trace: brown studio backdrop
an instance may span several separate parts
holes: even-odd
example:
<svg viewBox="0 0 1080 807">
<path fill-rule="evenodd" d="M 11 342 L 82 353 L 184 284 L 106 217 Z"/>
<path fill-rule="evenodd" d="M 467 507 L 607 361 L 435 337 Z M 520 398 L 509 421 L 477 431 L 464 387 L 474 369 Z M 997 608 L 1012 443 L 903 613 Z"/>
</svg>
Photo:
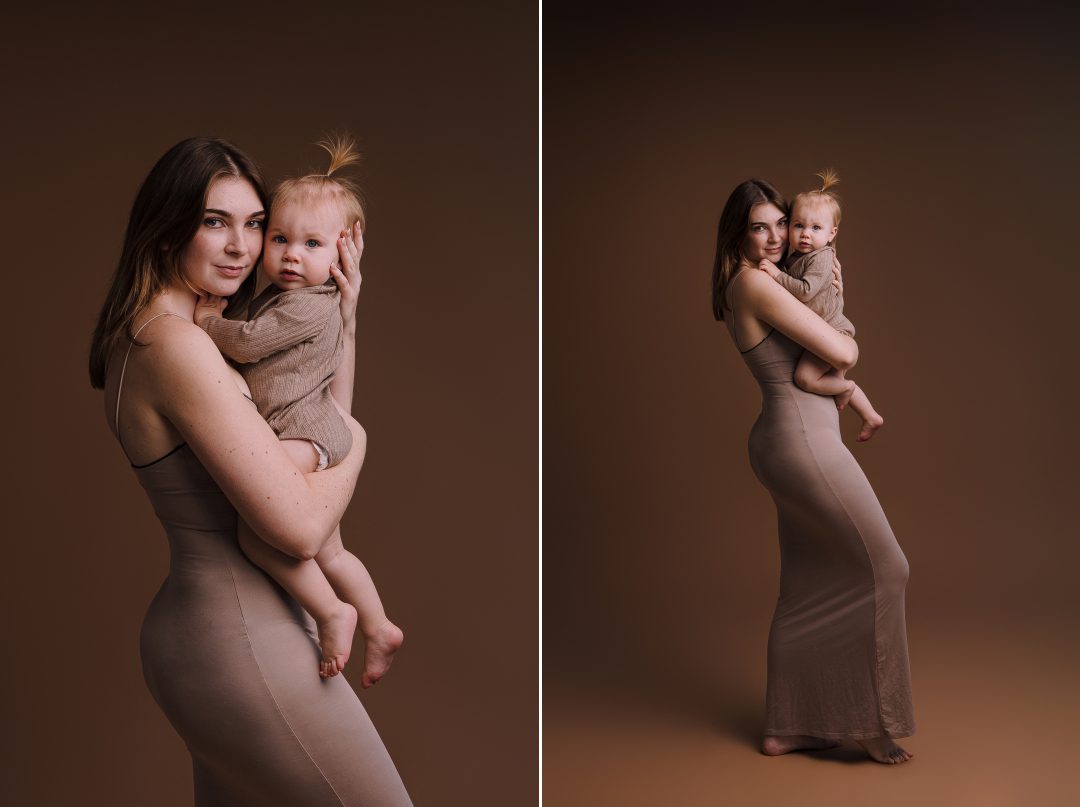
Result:
<svg viewBox="0 0 1080 807">
<path fill-rule="evenodd" d="M 269 182 L 324 165 L 323 154 L 310 145 L 332 126 L 359 136 L 366 159 L 358 175 L 370 205 L 360 301 L 355 413 L 370 433 L 369 456 L 344 524 L 345 542 L 370 568 L 390 614 L 406 631 L 406 643 L 387 679 L 361 696 L 417 805 L 534 804 L 537 778 L 536 354 L 537 82 L 535 10 L 521 4 L 374 6 L 340 3 L 25 9 L 5 26 L 13 47 L 3 56 L 11 88 L 4 218 L 19 231 L 10 260 L 33 290 L 9 309 L 7 548 L 19 561 L 5 564 L 4 587 L 11 627 L 3 681 L 7 699 L 5 804 L 185 805 L 192 797 L 188 755 L 143 684 L 138 655 L 138 626 L 167 569 L 166 539 L 144 495 L 105 426 L 101 395 L 87 384 L 86 349 L 138 185 L 159 155 L 183 137 L 206 133 L 229 138 L 257 160 Z"/>
<path fill-rule="evenodd" d="M 842 415 L 844 438 L 869 477 L 911 565 L 907 610 L 921 769 L 932 772 L 981 727 L 982 750 L 1018 779 L 995 790 L 996 799 L 1021 780 L 1056 786 L 1007 756 L 1023 715 L 1044 731 L 1080 714 L 1071 681 L 1080 667 L 1076 641 L 1077 485 L 1075 227 L 1080 119 L 1071 91 L 1080 73 L 1061 21 L 981 17 L 978 26 L 929 13 L 823 9 L 799 30 L 797 13 L 782 6 L 696 16 L 681 11 L 585 15 L 549 3 L 544 61 L 544 594 L 545 794 L 558 804 L 710 804 L 743 781 L 754 804 L 799 793 L 817 804 L 809 775 L 777 785 L 778 765 L 748 774 L 764 718 L 766 635 L 779 586 L 775 507 L 749 467 L 746 440 L 760 407 L 760 392 L 710 307 L 709 286 L 718 216 L 731 189 L 751 176 L 770 180 L 788 197 L 813 186 L 816 170 L 837 168 L 844 213 L 837 248 L 845 269 L 847 313 L 857 327 L 862 359 L 853 371 L 887 420 L 870 444 L 856 446 L 857 417 Z M 643 738 L 638 759 L 620 726 L 648 705 L 679 714 L 706 734 L 735 736 L 744 749 L 725 758 L 709 745 L 698 768 Z M 951 724 L 946 706 L 983 695 L 981 724 Z M 947 735 L 950 743 L 935 763 L 928 744 Z M 583 704 L 599 698 L 612 703 L 591 713 Z"/>
</svg>

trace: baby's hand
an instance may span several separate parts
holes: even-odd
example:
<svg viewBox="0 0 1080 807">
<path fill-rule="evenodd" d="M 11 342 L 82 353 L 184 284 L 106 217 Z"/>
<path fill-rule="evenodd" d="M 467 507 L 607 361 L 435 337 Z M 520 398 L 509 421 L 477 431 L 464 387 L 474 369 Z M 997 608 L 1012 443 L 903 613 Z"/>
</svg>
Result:
<svg viewBox="0 0 1080 807">
<path fill-rule="evenodd" d="M 227 302 L 227 298 L 214 295 L 200 295 L 195 308 L 193 318 L 196 325 L 202 327 L 204 321 L 211 316 L 221 317 L 226 306 Z"/>
<path fill-rule="evenodd" d="M 759 262 L 758 268 L 768 274 L 774 279 L 781 273 L 777 266 L 771 261 L 767 259 L 764 259 Z"/>
</svg>

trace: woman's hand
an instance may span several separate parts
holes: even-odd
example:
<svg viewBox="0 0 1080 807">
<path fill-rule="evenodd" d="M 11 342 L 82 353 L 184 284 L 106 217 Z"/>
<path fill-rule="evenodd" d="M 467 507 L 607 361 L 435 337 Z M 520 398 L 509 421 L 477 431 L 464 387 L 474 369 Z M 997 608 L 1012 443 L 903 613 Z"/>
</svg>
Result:
<svg viewBox="0 0 1080 807">
<path fill-rule="evenodd" d="M 843 294 L 843 289 L 842 270 L 840 262 L 834 255 L 833 266 L 833 278 L 832 285 L 836 288 L 838 293 L 841 295 Z"/>
<path fill-rule="evenodd" d="M 221 317 L 229 299 L 224 297 L 213 295 L 204 295 L 200 294 L 194 310 L 193 318 L 194 322 L 197 326 L 202 327 L 203 323 L 208 317 L 213 316 Z"/>
<path fill-rule="evenodd" d="M 359 268 L 359 264 L 363 251 L 363 234 L 358 221 L 352 227 L 342 233 L 337 242 L 340 260 L 340 266 L 332 264 L 330 270 L 340 292 L 339 308 L 346 333 L 353 334 L 355 327 L 355 314 L 359 289 L 362 280 Z"/>
</svg>

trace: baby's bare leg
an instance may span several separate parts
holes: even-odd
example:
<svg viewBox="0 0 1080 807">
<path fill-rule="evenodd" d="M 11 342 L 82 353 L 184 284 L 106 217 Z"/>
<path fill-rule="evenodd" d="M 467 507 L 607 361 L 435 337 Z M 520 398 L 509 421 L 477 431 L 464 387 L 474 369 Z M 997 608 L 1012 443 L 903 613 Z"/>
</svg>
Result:
<svg viewBox="0 0 1080 807">
<path fill-rule="evenodd" d="M 851 398 L 851 407 L 863 420 L 863 425 L 857 438 L 857 442 L 863 442 L 871 439 L 882 426 L 884 422 L 883 418 L 874 408 L 862 388 L 856 385 L 854 392 Z"/>
<path fill-rule="evenodd" d="M 821 395 L 834 396 L 837 408 L 841 410 L 847 405 L 856 387 L 855 383 L 845 377 L 843 372 L 834 368 L 816 355 L 808 351 L 804 351 L 795 369 L 794 380 L 797 386 L 805 391 Z"/>
<path fill-rule="evenodd" d="M 398 650 L 403 642 L 403 632 L 387 618 L 375 586 L 363 563 L 343 546 L 339 528 L 328 540 L 315 559 L 326 578 L 342 600 L 354 606 L 359 616 L 360 629 L 365 638 L 365 659 L 361 685 L 366 689 L 383 677 L 391 665 L 394 653 Z"/>
<path fill-rule="evenodd" d="M 239 545 L 250 560 L 265 571 L 289 593 L 316 620 L 323 657 L 320 666 L 320 677 L 330 677 L 343 670 L 351 652 L 352 641 L 357 622 L 357 611 L 352 605 L 340 600 L 316 560 L 301 560 L 284 554 L 260 539 L 242 520 L 238 529 Z M 309 442 L 301 440 L 284 440 L 280 443 L 300 471 L 307 474 L 316 468 L 317 454 Z"/>
</svg>

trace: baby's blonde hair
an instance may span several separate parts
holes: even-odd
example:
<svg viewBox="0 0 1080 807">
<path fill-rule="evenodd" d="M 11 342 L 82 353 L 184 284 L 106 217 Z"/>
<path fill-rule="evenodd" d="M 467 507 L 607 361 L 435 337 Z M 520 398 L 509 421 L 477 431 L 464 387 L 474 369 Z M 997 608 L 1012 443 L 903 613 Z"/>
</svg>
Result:
<svg viewBox="0 0 1080 807">
<path fill-rule="evenodd" d="M 362 229 L 366 228 L 365 212 L 360 191 L 356 183 L 347 177 L 332 176 L 341 169 L 359 163 L 361 158 L 355 139 L 345 134 L 332 134 L 315 144 L 330 153 L 330 165 L 324 174 L 315 173 L 282 181 L 272 192 L 270 200 L 271 211 L 280 204 L 292 201 L 301 200 L 306 203 L 322 201 L 330 201 L 338 206 L 344 218 L 346 227 L 350 227 L 359 220 Z"/>
<path fill-rule="evenodd" d="M 823 181 L 820 189 L 803 192 L 796 195 L 792 202 L 791 208 L 793 213 L 799 203 L 819 204 L 824 203 L 830 207 L 833 215 L 833 225 L 838 227 L 841 220 L 841 210 L 838 198 L 831 189 L 840 182 L 836 170 L 829 168 L 816 175 Z"/>
</svg>

